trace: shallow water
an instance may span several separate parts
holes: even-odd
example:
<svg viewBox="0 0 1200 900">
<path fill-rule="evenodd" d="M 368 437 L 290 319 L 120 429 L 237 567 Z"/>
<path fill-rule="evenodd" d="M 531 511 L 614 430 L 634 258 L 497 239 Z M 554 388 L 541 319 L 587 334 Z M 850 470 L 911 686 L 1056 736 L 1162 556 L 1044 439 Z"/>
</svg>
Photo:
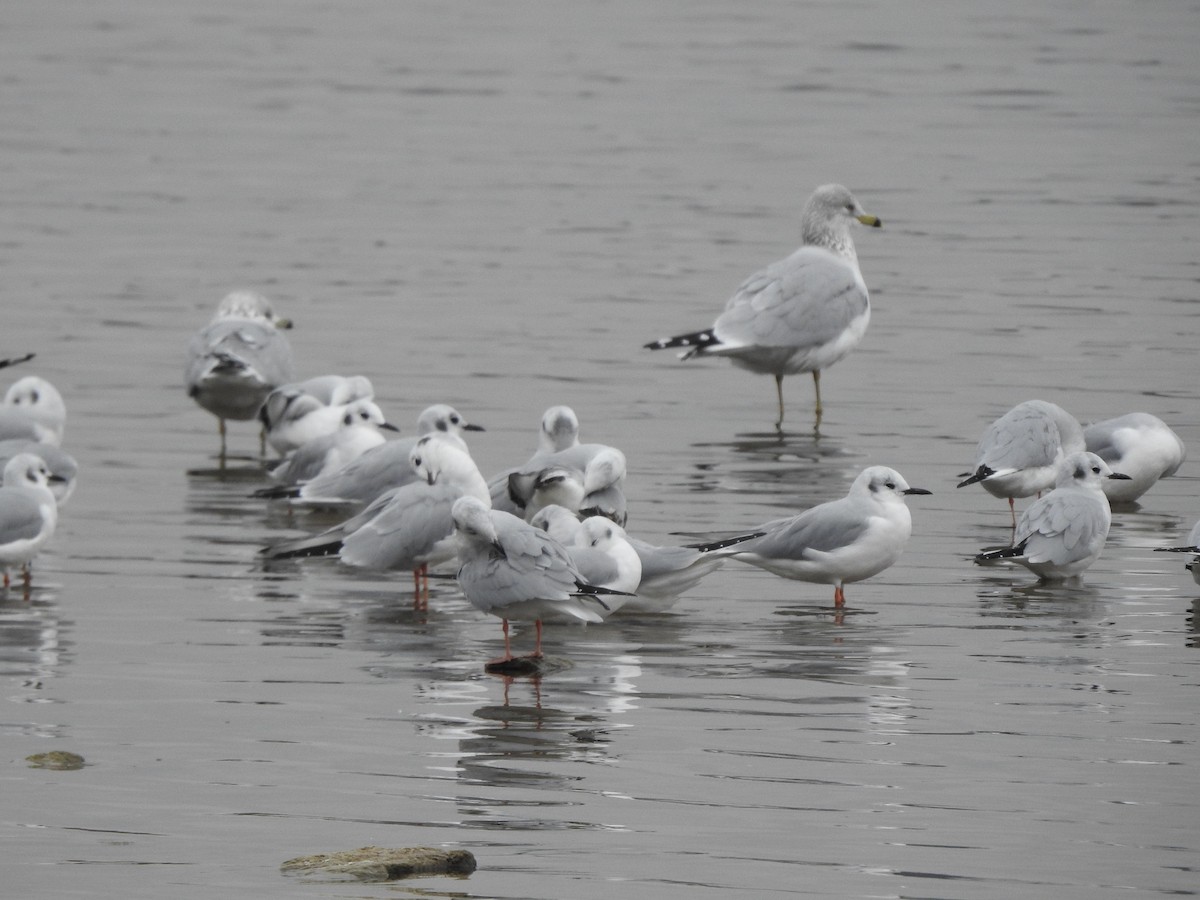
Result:
<svg viewBox="0 0 1200 900">
<path fill-rule="evenodd" d="M 1197 893 L 1197 589 L 1178 558 L 1151 551 L 1182 539 L 1198 514 L 1194 463 L 1116 516 L 1106 552 L 1078 587 L 1037 587 L 1027 574 L 973 568 L 973 553 L 1008 536 L 1006 504 L 955 485 L 985 424 L 1019 400 L 1044 396 L 1086 420 L 1146 409 L 1200 446 L 1193 344 L 1197 321 L 1196 4 L 1009 4 L 1002 10 L 777 2 L 288 4 L 32 3 L 8 11 L 1 27 L 0 274 L 7 325 L 0 356 L 35 349 L 34 370 L 60 386 L 70 409 L 66 443 L 84 472 L 27 598 L 11 590 L 0 603 L 3 884 L 11 896 L 225 896 L 722 897 L 1086 898 Z M 298 324 L 289 336 L 302 373 L 364 372 L 405 431 L 426 404 L 447 401 L 489 429 L 471 443 L 485 473 L 525 459 L 545 406 L 572 404 L 588 439 L 618 444 L 629 456 L 630 531 L 666 543 L 671 531 L 739 528 L 839 495 L 862 466 L 884 462 L 935 494 L 912 499 L 914 535 L 899 565 L 848 590 L 849 612 L 835 622 L 828 590 L 728 564 L 663 615 L 547 631 L 547 648 L 565 667 L 536 683 L 483 675 L 501 633 L 442 580 L 426 614 L 405 602 L 410 580 L 313 563 L 260 566 L 256 549 L 315 523 L 248 497 L 263 481 L 253 428 L 234 426 L 231 465 L 218 468 L 216 427 L 181 391 L 182 346 L 231 286 L 261 288 Z M 786 434 L 775 434 L 772 384 L 716 361 L 688 365 L 638 349 L 644 340 L 707 324 L 743 275 L 793 248 L 798 206 L 818 182 L 842 180 L 885 225 L 857 238 L 875 314 L 865 342 L 824 376 L 825 422 L 812 434 L 810 382 L 789 378 Z M 386 886 L 300 884 L 277 871 L 288 857 L 370 844 L 463 846 L 479 859 L 474 876 Z M 89 765 L 71 773 L 26 768 L 24 757 L 57 748 L 82 753 Z"/>
</svg>

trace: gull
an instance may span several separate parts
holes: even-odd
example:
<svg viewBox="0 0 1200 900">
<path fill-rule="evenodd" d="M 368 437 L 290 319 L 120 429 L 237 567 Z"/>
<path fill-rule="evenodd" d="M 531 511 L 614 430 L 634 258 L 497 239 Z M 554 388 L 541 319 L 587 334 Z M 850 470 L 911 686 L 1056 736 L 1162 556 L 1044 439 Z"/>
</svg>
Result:
<svg viewBox="0 0 1200 900">
<path fill-rule="evenodd" d="M 374 392 L 371 382 L 364 376 L 325 375 L 275 388 L 267 396 L 258 413 L 268 444 L 283 456 L 317 437 L 331 433 L 339 428 L 342 410 L 352 403 L 373 400 Z"/>
<path fill-rule="evenodd" d="M 511 467 L 490 478 L 489 485 L 493 508 L 519 515 L 523 513 L 523 506 L 518 506 L 509 495 L 509 478 L 512 474 L 525 470 L 542 468 L 542 461 L 553 454 L 579 445 L 579 421 L 574 411 L 568 406 L 559 405 L 550 407 L 544 412 L 540 423 L 537 449 L 524 466 Z"/>
<path fill-rule="evenodd" d="M 379 570 L 408 570 L 414 574 L 414 602 L 420 607 L 428 596 L 428 567 L 450 561 L 458 548 L 453 539 L 454 524 L 451 518 L 451 507 L 460 497 L 471 496 L 484 501 L 488 498 L 487 485 L 470 455 L 440 435 L 425 435 L 411 450 L 410 463 L 419 478 L 379 497 L 359 514 L 317 535 L 277 545 L 263 552 L 272 559 L 337 555 L 345 564 Z"/>
<path fill-rule="evenodd" d="M 537 638 L 531 659 L 541 659 L 542 621 L 561 620 L 588 623 L 601 623 L 626 599 L 625 595 L 586 583 L 567 550 L 542 530 L 509 513 L 493 510 L 479 498 L 466 496 L 455 501 L 452 511 L 460 563 L 456 580 L 472 607 L 501 618 L 506 655 L 491 665 L 510 662 L 513 658 L 509 640 L 509 620 L 534 620 Z"/>
<path fill-rule="evenodd" d="M 1200 520 L 1193 527 L 1187 539 L 1187 544 L 1183 546 L 1156 548 L 1159 552 L 1184 552 L 1194 554 L 1193 560 L 1185 565 L 1186 570 L 1190 571 L 1196 583 L 1200 584 Z"/>
<path fill-rule="evenodd" d="M 409 462 L 409 455 L 418 441 L 426 435 L 435 434 L 468 452 L 462 433 L 469 431 L 482 432 L 484 427 L 469 422 L 454 408 L 445 404 L 435 404 L 425 409 L 417 419 L 416 436 L 388 441 L 365 452 L 357 458 L 336 469 L 317 476 L 301 485 L 269 488 L 258 491 L 255 495 L 275 499 L 291 499 L 293 503 L 314 506 L 349 506 L 369 504 L 384 493 L 415 480 L 416 476 Z"/>
<path fill-rule="evenodd" d="M 285 485 L 298 485 L 327 473 L 340 470 L 369 450 L 384 444 L 386 439 L 379 429 L 397 431 L 396 427 L 386 422 L 380 409 L 373 401 L 364 399 L 351 402 L 341 407 L 326 407 L 332 410 L 341 410 L 334 431 L 318 435 L 294 450 L 269 472 L 271 478 Z"/>
<path fill-rule="evenodd" d="M 45 463 L 52 476 L 49 486 L 56 499 L 59 508 L 65 505 L 75 489 L 78 471 L 78 464 L 72 456 L 57 446 L 32 440 L 2 440 L 0 444 L 0 471 L 7 461 L 19 453 L 31 453 L 40 457 Z"/>
<path fill-rule="evenodd" d="M 1016 526 L 1015 499 L 1039 494 L 1054 485 L 1059 464 L 1067 456 L 1085 449 L 1083 430 L 1073 416 L 1055 404 L 1040 400 L 1029 400 L 1015 406 L 987 427 L 978 444 L 973 470 L 956 487 L 979 483 L 993 496 L 1007 500 Z"/>
<path fill-rule="evenodd" d="M 662 612 L 670 608 L 684 592 L 696 586 L 703 578 L 723 565 L 725 559 L 719 551 L 735 542 L 725 541 L 709 551 L 693 547 L 656 545 L 626 533 L 624 538 L 638 555 L 641 573 L 637 586 L 629 590 L 636 595 L 626 601 L 624 609 L 640 612 Z M 570 549 L 579 542 L 583 525 L 576 513 L 562 506 L 552 504 L 542 508 L 529 520 L 531 524 L 546 531 L 557 541 Z M 762 531 L 739 536 L 742 541 L 761 536 Z"/>
<path fill-rule="evenodd" d="M 1086 426 L 1084 430 L 1085 448 L 1101 457 L 1112 469 L 1128 476 L 1127 480 L 1104 480 L 1101 487 L 1111 503 L 1132 503 L 1142 496 L 1158 479 L 1175 474 L 1185 458 L 1185 447 L 1179 436 L 1157 416 L 1143 412 L 1135 412 Z"/>
<path fill-rule="evenodd" d="M 61 444 L 65 426 L 66 410 L 62 396 L 50 382 L 37 376 L 26 376 L 13 383 L 6 392 L 0 414 L 0 439 L 25 438 L 57 446 Z"/>
<path fill-rule="evenodd" d="M 603 515 L 622 525 L 626 522 L 626 502 L 623 489 L 627 466 L 624 454 L 614 447 L 598 444 L 580 444 L 541 458 L 537 468 L 531 465 L 509 475 L 508 495 L 527 520 L 542 507 L 549 504 L 562 505 L 584 516 Z"/>
<path fill-rule="evenodd" d="M 10 584 L 9 567 L 20 565 L 24 573 L 24 587 L 29 588 L 31 580 L 30 563 L 54 532 L 57 522 L 57 503 L 50 487 L 59 478 L 50 472 L 45 463 L 39 456 L 29 453 L 18 453 L 5 464 L 3 471 L 3 483 L 0 487 L 0 564 L 3 568 L 3 585 L 6 589 Z"/>
<path fill-rule="evenodd" d="M 239 290 L 231 293 L 222 300 L 212 321 L 192 337 L 189 344 L 185 376 L 188 394 L 203 408 L 218 417 L 222 458 L 225 454 L 226 420 L 254 420 L 267 396 L 275 387 L 293 380 L 291 350 L 280 329 L 292 327 L 290 321 L 278 317 L 266 298 L 253 291 Z"/>
<path fill-rule="evenodd" d="M 735 365 L 756 373 L 774 375 L 777 390 L 779 417 L 775 424 L 781 430 L 784 417 L 783 377 L 811 371 L 814 383 L 816 425 L 821 419 L 820 373 L 849 353 L 864 337 L 870 317 L 869 295 L 859 267 L 850 229 L 856 224 L 881 227 L 880 219 L 866 213 L 848 189 L 835 183 L 818 187 L 806 203 L 801 214 L 801 246 L 789 256 L 766 267 L 741 284 L 711 328 L 644 344 L 648 349 L 686 348 L 681 359 L 697 356 L 726 356 Z"/>
<path fill-rule="evenodd" d="M 1011 547 L 981 552 L 974 561 L 983 566 L 1013 561 L 1029 569 L 1043 581 L 1059 581 L 1076 577 L 1095 562 L 1104 547 L 1111 521 L 1109 502 L 1102 488 L 1102 479 L 1124 479 L 1129 476 L 1113 472 L 1106 462 L 1094 453 L 1085 451 L 1071 454 L 1060 463 L 1054 489 L 1028 507 L 1019 520 Z"/>
<path fill-rule="evenodd" d="M 31 352 L 20 356 L 0 359 L 0 368 L 6 368 L 10 366 L 15 365 L 32 360 L 36 354 Z"/>
<path fill-rule="evenodd" d="M 530 520 L 530 524 L 543 529 L 567 549 L 587 584 L 634 595 L 641 581 L 642 566 L 640 556 L 633 547 L 623 528 L 604 516 L 591 516 L 581 520 L 566 507 L 551 505 L 542 509 Z M 622 607 L 627 608 L 636 601 L 637 597 L 630 597 Z"/>
<path fill-rule="evenodd" d="M 761 568 L 786 578 L 815 583 L 834 584 L 834 607 L 844 607 L 844 585 L 866 579 L 887 569 L 900 558 L 911 532 L 911 516 L 904 499 L 907 495 L 928 495 L 930 491 L 911 487 L 897 471 L 882 465 L 865 468 L 855 479 L 845 497 L 818 505 L 794 516 L 772 520 L 755 529 L 761 536 L 746 539 L 737 546 L 723 551 L 726 556 Z M 715 543 L 696 545 L 697 549 L 713 552 L 724 549 L 727 540 Z"/>
</svg>

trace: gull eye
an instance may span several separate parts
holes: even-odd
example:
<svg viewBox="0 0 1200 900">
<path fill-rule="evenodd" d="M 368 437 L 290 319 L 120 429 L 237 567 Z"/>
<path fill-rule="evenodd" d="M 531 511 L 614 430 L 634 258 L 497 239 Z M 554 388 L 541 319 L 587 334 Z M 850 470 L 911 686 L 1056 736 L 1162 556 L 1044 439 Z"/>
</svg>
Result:
<svg viewBox="0 0 1200 900">
<path fill-rule="evenodd" d="M 456 415 L 452 415 L 450 418 L 450 423 L 456 425 L 460 423 L 460 417 Z"/>
</svg>

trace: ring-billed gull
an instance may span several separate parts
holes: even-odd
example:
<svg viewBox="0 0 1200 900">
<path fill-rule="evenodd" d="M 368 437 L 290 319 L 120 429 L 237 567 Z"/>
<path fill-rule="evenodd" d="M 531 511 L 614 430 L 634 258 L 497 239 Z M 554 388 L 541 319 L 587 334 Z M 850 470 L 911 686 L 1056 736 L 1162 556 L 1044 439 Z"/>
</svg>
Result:
<svg viewBox="0 0 1200 900">
<path fill-rule="evenodd" d="M 269 558 L 278 559 L 337 555 L 345 564 L 379 570 L 407 570 L 414 574 L 414 603 L 421 606 L 428 596 L 428 567 L 451 560 L 458 548 L 453 539 L 454 523 L 450 515 L 455 500 L 465 496 L 487 499 L 487 485 L 470 455 L 448 440 L 436 435 L 425 435 L 410 451 L 410 464 L 418 476 L 417 480 L 382 495 L 359 514 L 315 536 L 282 543 L 263 551 Z"/>
<path fill-rule="evenodd" d="M 835 183 L 818 187 L 802 210 L 802 244 L 794 253 L 751 276 L 739 287 L 711 328 L 647 343 L 649 349 L 685 348 L 682 359 L 698 356 L 725 356 L 741 368 L 775 377 L 779 414 L 776 427 L 781 429 L 784 417 L 783 376 L 811 371 L 814 383 L 816 424 L 821 421 L 820 373 L 850 352 L 865 335 L 870 316 L 869 294 L 858 265 L 851 229 L 856 223 L 880 228 L 880 219 L 866 213 L 848 189 Z"/>
<path fill-rule="evenodd" d="M 296 505 L 315 506 L 344 506 L 367 505 L 386 492 L 415 480 L 416 476 L 408 461 L 412 449 L 422 437 L 433 433 L 469 452 L 462 434 L 467 431 L 482 432 L 484 427 L 469 422 L 454 408 L 445 404 L 435 404 L 425 409 L 417 419 L 416 435 L 388 441 L 368 451 L 340 468 L 315 477 L 301 485 L 261 489 L 254 495 L 271 499 L 291 499 Z"/>
<path fill-rule="evenodd" d="M 269 445 L 283 456 L 315 438 L 338 430 L 342 410 L 348 405 L 356 402 L 374 400 L 374 391 L 371 382 L 364 376 L 323 375 L 302 382 L 281 385 L 268 394 L 258 413 Z"/>
<path fill-rule="evenodd" d="M 534 620 L 537 638 L 531 659 L 541 658 L 542 620 L 563 620 L 584 623 L 601 623 L 627 599 L 626 595 L 587 584 L 565 548 L 545 532 L 508 513 L 494 510 L 478 498 L 464 496 L 455 502 L 452 511 L 461 562 L 456 579 L 471 606 L 502 619 L 505 655 L 491 665 L 507 663 L 513 660 L 509 639 L 509 620 Z"/>
<path fill-rule="evenodd" d="M 24 572 L 24 584 L 27 589 L 31 583 L 30 563 L 54 532 L 57 522 L 57 502 L 50 487 L 57 480 L 40 457 L 31 453 L 18 453 L 7 462 L 3 470 L 3 483 L 0 487 L 0 564 L 3 568 L 3 584 L 6 589 L 10 584 L 9 567 L 20 565 Z"/>
<path fill-rule="evenodd" d="M 1185 446 L 1180 437 L 1158 417 L 1144 412 L 1135 412 L 1092 424 L 1084 428 L 1084 437 L 1087 450 L 1096 453 L 1116 471 L 1128 476 L 1128 480 L 1104 480 L 1101 485 L 1110 503 L 1133 503 L 1160 479 L 1175 474 L 1185 458 Z"/>
<path fill-rule="evenodd" d="M 1193 527 L 1187 539 L 1187 544 L 1183 546 L 1156 548 L 1160 552 L 1171 552 L 1190 553 L 1194 555 L 1193 560 L 1184 566 L 1191 573 L 1196 583 L 1200 584 L 1200 520 Z"/>
<path fill-rule="evenodd" d="M 46 379 L 36 376 L 26 376 L 15 382 L 7 389 L 0 414 L 0 439 L 28 438 L 57 446 L 61 444 L 65 428 L 66 408 L 60 392 Z"/>
<path fill-rule="evenodd" d="M 844 585 L 866 579 L 890 567 L 900 558 L 911 533 L 911 516 L 904 499 L 907 495 L 930 494 L 928 490 L 911 487 L 896 470 L 882 466 L 872 466 L 863 470 L 852 483 L 846 496 L 811 508 L 797 515 L 768 522 L 754 530 L 763 534 L 726 551 L 724 555 L 759 567 L 786 578 L 835 586 L 834 607 L 844 607 Z M 717 551 L 725 542 L 696 546 Z"/>
<path fill-rule="evenodd" d="M 268 300 L 257 292 L 240 290 L 229 294 L 222 300 L 212 321 L 192 337 L 189 343 L 185 377 L 188 394 L 203 408 L 218 417 L 222 458 L 225 454 L 226 420 L 246 421 L 255 419 L 266 397 L 275 388 L 294 379 L 290 346 L 280 329 L 292 327 L 290 321 L 277 316 Z"/>
<path fill-rule="evenodd" d="M 1029 400 L 1016 405 L 986 428 L 978 444 L 973 469 L 957 487 L 978 483 L 993 496 L 1007 500 L 1016 526 L 1015 499 L 1039 494 L 1055 484 L 1059 463 L 1068 456 L 1085 449 L 1083 430 L 1076 419 L 1058 405 L 1042 400 Z"/>
<path fill-rule="evenodd" d="M 1078 576 L 1098 559 L 1105 544 L 1111 521 L 1110 506 L 1102 488 L 1102 479 L 1124 479 L 1129 477 L 1115 472 L 1095 453 L 1079 452 L 1070 455 L 1060 463 L 1054 489 L 1028 507 L 1019 520 L 1011 547 L 982 552 L 974 558 L 979 565 L 993 565 L 1009 562 L 1018 563 L 1036 574 L 1043 581 L 1058 581 Z"/>
</svg>

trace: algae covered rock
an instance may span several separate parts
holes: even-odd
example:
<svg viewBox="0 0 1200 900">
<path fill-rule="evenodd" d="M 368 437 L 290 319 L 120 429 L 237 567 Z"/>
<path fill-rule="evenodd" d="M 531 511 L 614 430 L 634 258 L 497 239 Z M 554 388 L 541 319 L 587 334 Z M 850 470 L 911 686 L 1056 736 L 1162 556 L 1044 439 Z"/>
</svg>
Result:
<svg viewBox="0 0 1200 900">
<path fill-rule="evenodd" d="M 33 754 L 25 758 L 31 767 L 58 770 L 77 770 L 83 768 L 85 764 L 84 758 L 77 754 L 66 751 L 51 751 L 43 753 Z"/>
<path fill-rule="evenodd" d="M 343 851 L 300 857 L 286 861 L 281 866 L 282 872 L 314 876 L 327 876 L 337 878 L 353 878 L 366 882 L 383 882 L 418 876 L 443 875 L 468 875 L 476 869 L 476 863 L 472 854 L 465 850 L 447 850 L 430 847 L 389 848 L 366 847 L 355 850 Z"/>
</svg>

